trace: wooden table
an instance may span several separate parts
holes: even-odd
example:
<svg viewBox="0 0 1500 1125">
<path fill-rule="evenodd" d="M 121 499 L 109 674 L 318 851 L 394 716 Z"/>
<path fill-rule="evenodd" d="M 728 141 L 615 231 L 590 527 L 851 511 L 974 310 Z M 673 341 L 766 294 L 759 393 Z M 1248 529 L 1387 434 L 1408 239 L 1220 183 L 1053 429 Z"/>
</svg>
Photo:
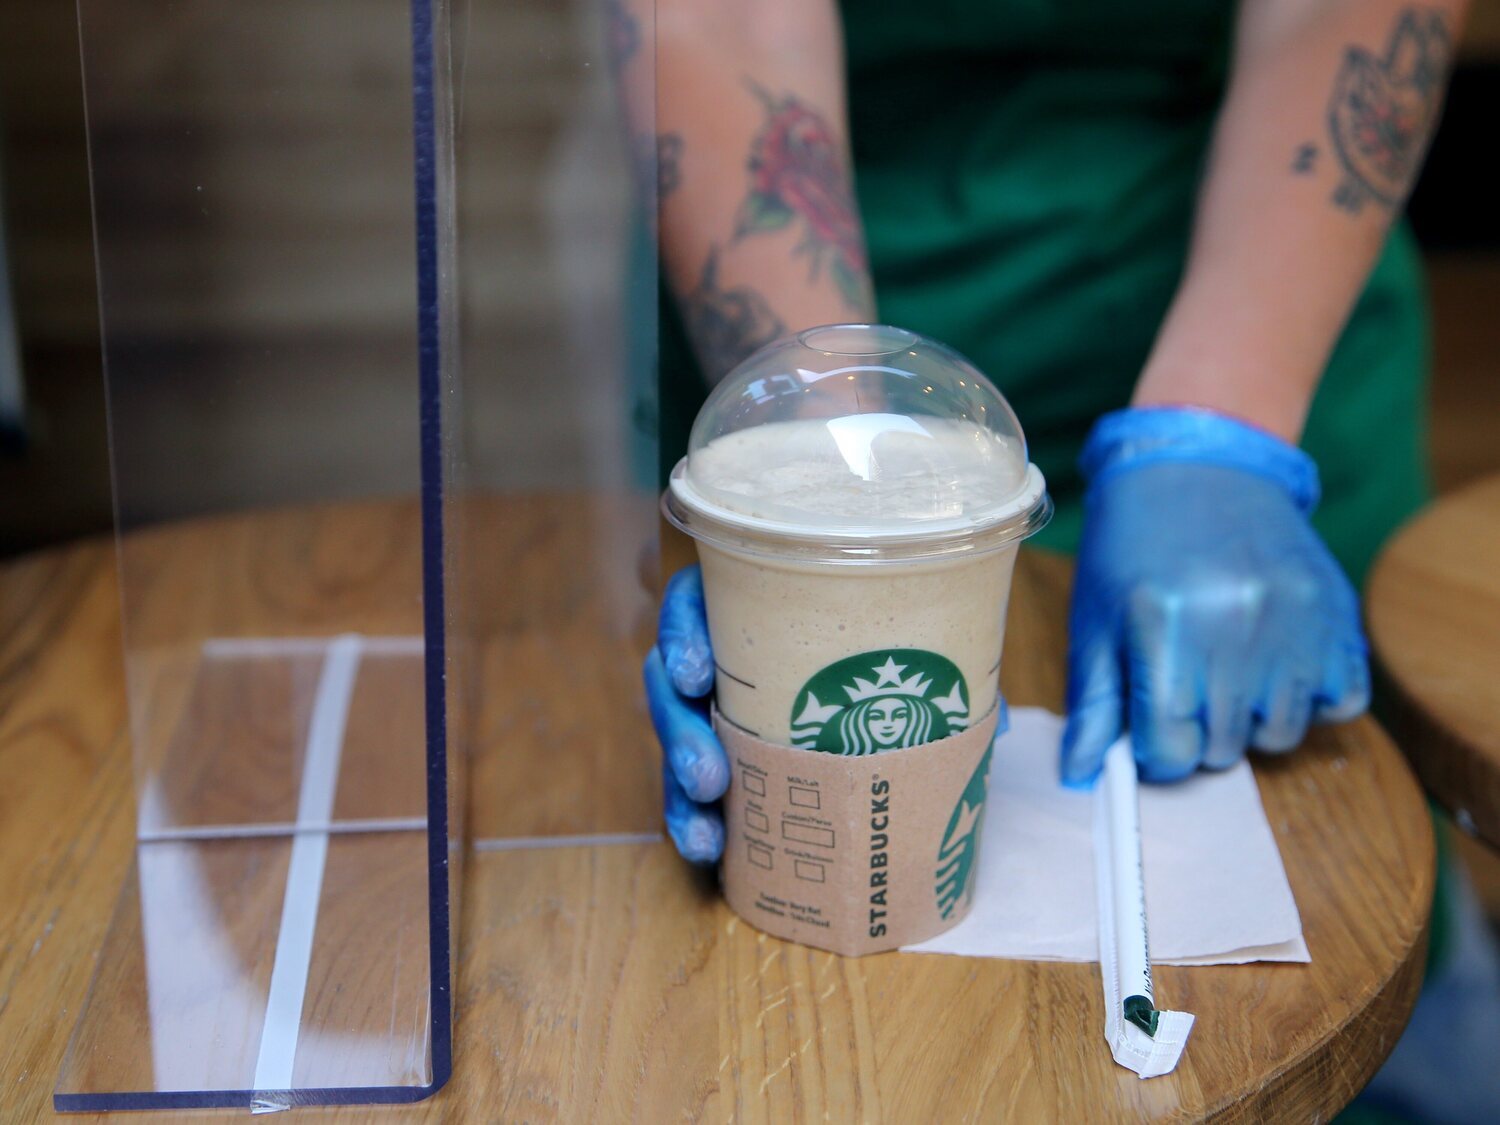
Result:
<svg viewBox="0 0 1500 1125">
<path fill-rule="evenodd" d="M 1371 719 L 1316 732 L 1299 754 L 1256 764 L 1265 805 L 1301 911 L 1313 964 L 1158 969 L 1160 994 L 1199 1017 L 1192 1042 L 1175 1074 L 1145 1083 L 1113 1064 L 1101 1036 L 1102 1004 L 1096 966 L 887 954 L 852 961 L 765 937 L 727 912 L 709 879 L 694 876 L 663 842 L 476 852 L 464 864 L 455 1078 L 421 1106 L 320 1111 L 317 1120 L 808 1121 L 1326 1119 L 1358 1091 L 1394 1044 L 1419 989 L 1433 879 L 1434 845 L 1423 799 L 1398 752 Z M 0 1119 L 45 1116 L 61 1057 L 132 848 L 133 821 L 115 573 L 110 546 L 94 541 L 14 561 L 0 571 L 0 962 Z M 649 598 L 626 559 L 656 533 L 649 501 L 514 496 L 480 505 L 477 559 L 505 580 L 505 604 L 472 609 L 487 635 L 481 671 L 489 702 L 476 731 L 469 817 L 479 837 L 654 829 L 659 815 L 652 744 L 638 696 L 635 663 L 650 634 Z M 412 607 L 378 595 L 382 572 L 411 577 L 417 547 L 411 506 L 371 504 L 216 520 L 152 533 L 158 565 L 213 556 L 237 575 L 204 605 L 231 616 L 301 605 L 314 616 L 333 603 L 369 631 L 399 631 Z M 1061 705 L 1068 562 L 1023 551 L 1013 595 L 1003 685 L 1014 704 Z M 300 602 L 284 585 L 308 570 L 323 600 Z M 582 709 L 574 678 L 588 681 L 597 705 Z"/>
<path fill-rule="evenodd" d="M 1443 498 L 1402 528 L 1382 552 L 1372 572 L 1367 597 L 1368 622 L 1378 670 L 1390 704 L 1388 718 L 1425 788 L 1453 814 L 1459 825 L 1500 848 L 1500 560 L 1500 477 L 1490 477 Z"/>
</svg>

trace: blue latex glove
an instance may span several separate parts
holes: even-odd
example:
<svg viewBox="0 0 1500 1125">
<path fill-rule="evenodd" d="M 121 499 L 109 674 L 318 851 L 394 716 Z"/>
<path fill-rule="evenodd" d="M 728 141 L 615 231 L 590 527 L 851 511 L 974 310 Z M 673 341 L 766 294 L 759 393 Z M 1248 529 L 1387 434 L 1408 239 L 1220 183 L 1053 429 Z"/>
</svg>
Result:
<svg viewBox="0 0 1500 1125">
<path fill-rule="evenodd" d="M 1353 587 L 1308 521 L 1320 492 L 1315 465 L 1306 454 L 1265 432 L 1214 412 L 1183 408 L 1140 408 L 1109 414 L 1095 424 L 1080 464 L 1089 485 L 1071 612 L 1067 725 L 1062 746 L 1062 778 L 1069 785 L 1088 785 L 1098 774 L 1105 750 L 1128 726 L 1143 779 L 1162 782 L 1184 778 L 1201 766 L 1224 769 L 1251 747 L 1278 753 L 1298 746 L 1310 722 L 1348 720 L 1367 708 L 1370 690 L 1366 646 Z"/>
<path fill-rule="evenodd" d="M 678 572 L 667 584 L 660 613 L 657 645 L 648 654 L 643 673 L 651 718 L 663 750 L 664 811 L 668 831 L 679 852 L 690 861 L 706 863 L 716 861 L 723 851 L 724 829 L 718 802 L 728 787 L 730 774 L 727 756 L 710 724 L 707 699 L 714 685 L 714 664 L 708 633 L 700 569 L 696 565 Z"/>
</svg>

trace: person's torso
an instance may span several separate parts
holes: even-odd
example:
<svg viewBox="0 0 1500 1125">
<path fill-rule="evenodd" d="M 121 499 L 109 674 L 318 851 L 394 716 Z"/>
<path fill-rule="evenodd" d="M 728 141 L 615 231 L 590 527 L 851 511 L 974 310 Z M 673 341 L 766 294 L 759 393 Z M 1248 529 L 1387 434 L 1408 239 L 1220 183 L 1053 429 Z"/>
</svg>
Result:
<svg viewBox="0 0 1500 1125">
<path fill-rule="evenodd" d="M 1235 6 L 1230 0 L 1159 0 L 1134 5 L 1101 0 L 843 0 L 850 124 L 857 195 L 866 230 L 880 318 L 941 340 L 969 356 L 1008 396 L 1025 426 L 1030 450 L 1060 504 L 1049 542 L 1067 549 L 1077 533 L 1081 485 L 1074 461 L 1088 428 L 1100 414 L 1126 404 L 1181 276 L 1204 158 L 1227 79 Z M 1347 330 L 1310 422 L 1308 446 L 1335 480 L 1356 477 L 1349 464 L 1360 439 L 1326 440 L 1358 417 L 1404 431 L 1388 438 L 1409 478 L 1417 458 L 1422 346 L 1419 283 L 1411 247 L 1397 238 L 1388 250 Z M 686 397 L 678 360 L 687 353 L 675 330 L 663 338 L 663 453 L 673 461 L 702 391 Z M 1372 532 L 1345 559 L 1356 568 Z M 1349 509 L 1336 487 L 1324 507 Z M 1376 481 L 1366 482 L 1365 509 L 1374 509 Z M 1387 355 L 1383 370 L 1370 369 L 1370 355 Z M 1349 520 L 1369 532 L 1367 512 Z"/>
<path fill-rule="evenodd" d="M 1035 458 L 1064 494 L 1073 489 L 1075 451 L 1091 419 L 1125 402 L 1181 272 L 1200 166 L 1224 84 L 1233 7 L 1230 3 L 1177 0 L 1125 5 L 1104 0 L 942 0 L 921 4 L 889 0 L 844 0 L 852 147 L 881 318 L 934 336 L 965 352 L 1002 387 L 1025 422 Z"/>
</svg>

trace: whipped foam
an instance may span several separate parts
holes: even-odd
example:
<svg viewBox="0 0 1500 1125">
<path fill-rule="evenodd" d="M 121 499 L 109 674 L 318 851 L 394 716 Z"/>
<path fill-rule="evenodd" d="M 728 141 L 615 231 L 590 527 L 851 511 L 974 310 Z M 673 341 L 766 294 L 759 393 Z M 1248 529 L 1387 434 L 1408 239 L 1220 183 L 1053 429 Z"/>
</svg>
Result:
<svg viewBox="0 0 1500 1125">
<path fill-rule="evenodd" d="M 690 455 L 687 479 L 698 500 L 748 518 L 819 529 L 869 532 L 914 531 L 931 524 L 978 524 L 1010 507 L 1026 482 L 1026 456 L 1019 444 L 973 422 L 892 414 L 862 414 L 833 419 L 802 419 L 764 425 L 719 437 Z"/>
</svg>

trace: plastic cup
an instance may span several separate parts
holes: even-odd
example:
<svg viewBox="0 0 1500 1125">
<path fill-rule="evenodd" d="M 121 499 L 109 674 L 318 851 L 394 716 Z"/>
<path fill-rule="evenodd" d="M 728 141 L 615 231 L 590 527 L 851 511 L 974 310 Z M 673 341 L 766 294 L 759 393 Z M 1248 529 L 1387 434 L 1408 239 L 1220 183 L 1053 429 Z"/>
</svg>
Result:
<svg viewBox="0 0 1500 1125">
<path fill-rule="evenodd" d="M 668 520 L 696 539 L 717 669 L 716 702 L 722 718 L 770 743 L 816 751 L 857 756 L 936 741 L 984 718 L 995 704 L 1011 576 L 1019 543 L 1044 525 L 1052 512 L 1042 475 L 1028 460 L 1022 429 L 1005 399 L 971 363 L 943 345 L 891 326 L 843 325 L 812 329 L 762 349 L 736 368 L 710 395 L 693 426 L 688 454 L 675 468 L 662 504 Z"/>
</svg>

